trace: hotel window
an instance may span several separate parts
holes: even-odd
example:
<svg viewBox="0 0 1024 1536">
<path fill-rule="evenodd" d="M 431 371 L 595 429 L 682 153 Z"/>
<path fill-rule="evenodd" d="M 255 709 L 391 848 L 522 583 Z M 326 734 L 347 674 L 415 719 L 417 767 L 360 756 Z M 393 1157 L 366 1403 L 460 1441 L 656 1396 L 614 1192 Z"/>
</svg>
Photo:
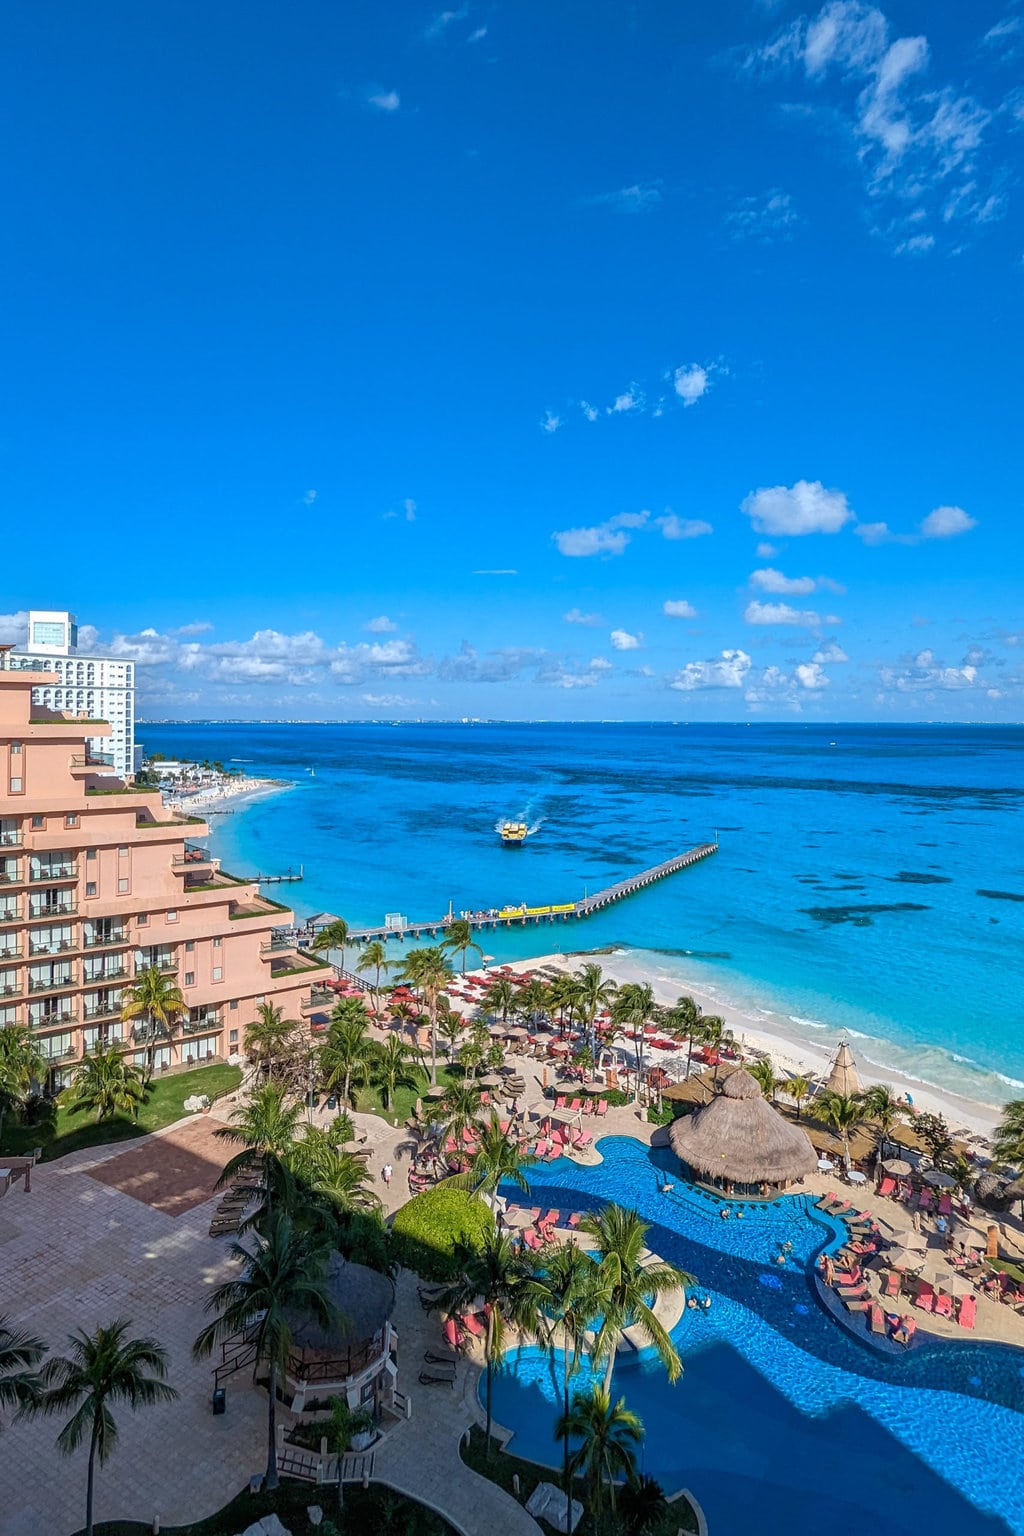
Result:
<svg viewBox="0 0 1024 1536">
<path fill-rule="evenodd" d="M 86 850 L 86 857 L 87 861 L 95 861 L 97 857 L 97 851 L 94 847 Z"/>
<path fill-rule="evenodd" d="M 12 756 L 20 756 L 22 752 L 22 742 L 10 742 L 10 752 Z"/>
<path fill-rule="evenodd" d="M 169 923 L 176 923 L 178 920 L 178 914 L 177 910 L 168 910 L 166 914 L 166 921 Z"/>
<path fill-rule="evenodd" d="M 129 889 L 129 882 L 127 878 L 118 878 L 118 893 L 127 893 Z"/>
<path fill-rule="evenodd" d="M 77 813 L 68 813 L 65 817 L 65 827 L 70 828 L 76 828 L 79 824 L 79 817 Z"/>
<path fill-rule="evenodd" d="M 213 948 L 217 949 L 222 947 L 222 937 L 214 937 L 212 942 Z"/>
<path fill-rule="evenodd" d="M 9 792 L 13 794 L 23 793 L 23 780 L 21 776 L 11 776 L 9 782 Z"/>
<path fill-rule="evenodd" d="M 237 1044 L 238 1040 L 238 1029 L 233 1029 L 229 1031 L 229 1043 L 233 1045 Z"/>
<path fill-rule="evenodd" d="M 222 980 L 222 967 L 218 966 L 214 966 L 212 972 L 212 979 L 214 982 L 218 982 Z"/>
<path fill-rule="evenodd" d="M 185 942 L 185 953 L 193 953 L 195 948 L 194 941 L 190 940 Z"/>
<path fill-rule="evenodd" d="M 234 999 L 229 1002 L 229 1009 L 234 1011 L 238 1009 L 238 999 Z"/>
<path fill-rule="evenodd" d="M 31 830 L 41 830 L 44 826 L 44 817 L 41 815 L 33 815 L 31 818 Z"/>
<path fill-rule="evenodd" d="M 186 971 L 184 974 L 184 984 L 186 987 L 195 985 L 195 973 L 191 971 Z"/>
<path fill-rule="evenodd" d="M 86 883 L 85 893 L 86 897 L 96 897 L 97 893 L 97 882 L 93 881 L 90 881 Z"/>
<path fill-rule="evenodd" d="M 136 919 L 138 926 L 147 926 L 149 922 L 149 916 L 145 913 L 138 913 Z"/>
<path fill-rule="evenodd" d="M 128 858 L 129 850 L 128 846 L 119 846 L 118 853 L 119 858 Z"/>
</svg>

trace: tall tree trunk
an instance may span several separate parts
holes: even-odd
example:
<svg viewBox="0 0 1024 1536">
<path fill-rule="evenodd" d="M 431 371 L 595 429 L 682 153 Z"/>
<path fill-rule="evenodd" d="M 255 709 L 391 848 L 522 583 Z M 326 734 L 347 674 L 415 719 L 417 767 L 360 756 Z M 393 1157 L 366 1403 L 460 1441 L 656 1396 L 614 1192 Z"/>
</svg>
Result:
<svg viewBox="0 0 1024 1536">
<path fill-rule="evenodd" d="M 616 1359 L 617 1345 L 613 1344 L 610 1350 L 606 1364 L 603 1384 L 605 1392 L 610 1394 L 611 1388 L 612 1376 Z"/>
<path fill-rule="evenodd" d="M 86 1527 L 86 1536 L 93 1536 L 93 1522 L 95 1459 L 98 1437 L 98 1425 L 94 1422 L 89 1451 L 87 1478 Z"/>
<path fill-rule="evenodd" d="M 492 1387 L 493 1375 L 491 1349 L 488 1341 L 485 1360 L 486 1378 L 486 1455 L 489 1459 L 491 1453 L 492 1411 Z"/>
<path fill-rule="evenodd" d="M 276 1404 L 277 1364 L 273 1359 L 270 1363 L 269 1382 L 268 1435 L 268 1452 L 265 1485 L 268 1492 L 278 1489 L 278 1479 L 276 1449 Z"/>
<path fill-rule="evenodd" d="M 686 1081 L 690 1077 L 693 1048 L 693 1039 L 691 1034 L 688 1038 L 688 1050 L 686 1070 Z"/>
<path fill-rule="evenodd" d="M 428 1016 L 430 1029 L 431 1049 L 431 1087 L 436 1086 L 437 1078 L 436 1012 L 436 998 L 432 994 L 428 999 Z"/>
<path fill-rule="evenodd" d="M 566 1496 L 566 1513 L 565 1528 L 568 1532 L 571 1528 L 572 1484 L 570 1470 L 569 1435 L 567 1431 L 563 1438 L 563 1477 Z M 563 1326 L 563 1411 L 565 1419 L 568 1419 L 570 1404 L 570 1389 L 571 1369 L 569 1343 Z"/>
</svg>

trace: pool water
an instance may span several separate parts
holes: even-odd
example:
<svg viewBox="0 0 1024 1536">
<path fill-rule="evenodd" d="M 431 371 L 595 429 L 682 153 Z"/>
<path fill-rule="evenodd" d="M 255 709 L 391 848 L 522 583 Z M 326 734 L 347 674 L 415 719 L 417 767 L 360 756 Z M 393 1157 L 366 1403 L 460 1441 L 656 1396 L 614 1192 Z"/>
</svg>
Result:
<svg viewBox="0 0 1024 1536">
<path fill-rule="evenodd" d="M 602 1165 L 585 1169 L 564 1159 L 530 1170 L 531 1200 L 562 1208 L 590 1209 L 610 1199 L 636 1210 L 652 1227 L 647 1241 L 658 1254 L 692 1273 L 713 1302 L 710 1310 L 685 1311 L 672 1337 L 684 1361 L 684 1377 L 673 1387 L 651 1351 L 624 1356 L 616 1366 L 613 1387 L 646 1424 L 642 1467 L 670 1492 L 687 1486 L 704 1506 L 712 1536 L 752 1531 L 802 1536 L 857 1518 L 876 1536 L 904 1536 L 941 1527 L 968 1536 L 1024 1531 L 1024 1350 L 966 1339 L 925 1344 L 895 1356 L 881 1355 L 831 1320 L 816 1297 L 812 1274 L 816 1254 L 839 1243 L 844 1230 L 800 1195 L 762 1206 L 731 1204 L 744 1218 L 721 1219 L 721 1202 L 680 1183 L 663 1194 L 664 1173 L 679 1178 L 673 1155 L 624 1136 L 601 1139 Z M 515 1433 L 511 1450 L 530 1459 L 557 1466 L 561 1455 L 552 1435 L 559 1396 L 559 1364 L 534 1347 L 510 1353 L 494 1388 L 494 1418 Z M 793 1245 L 784 1267 L 773 1261 L 786 1241 Z M 591 1377 L 585 1364 L 575 1382 L 584 1387 Z"/>
</svg>

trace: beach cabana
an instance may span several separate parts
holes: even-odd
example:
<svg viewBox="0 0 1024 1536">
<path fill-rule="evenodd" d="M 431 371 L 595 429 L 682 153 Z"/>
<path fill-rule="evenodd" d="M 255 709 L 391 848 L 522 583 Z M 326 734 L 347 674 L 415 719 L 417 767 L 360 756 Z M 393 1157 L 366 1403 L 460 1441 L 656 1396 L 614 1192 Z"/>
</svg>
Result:
<svg viewBox="0 0 1024 1536">
<path fill-rule="evenodd" d="M 720 1095 L 670 1127 L 669 1138 L 673 1151 L 699 1181 L 709 1183 L 731 1195 L 760 1195 L 776 1193 L 817 1170 L 817 1156 L 808 1137 L 800 1127 L 783 1118 L 765 1099 L 759 1083 L 744 1069 L 736 1069 L 725 1080 Z"/>
<path fill-rule="evenodd" d="M 828 1076 L 823 1085 L 824 1089 L 847 1097 L 859 1094 L 862 1090 L 854 1059 L 847 1041 L 842 1041 L 838 1048 Z"/>
</svg>

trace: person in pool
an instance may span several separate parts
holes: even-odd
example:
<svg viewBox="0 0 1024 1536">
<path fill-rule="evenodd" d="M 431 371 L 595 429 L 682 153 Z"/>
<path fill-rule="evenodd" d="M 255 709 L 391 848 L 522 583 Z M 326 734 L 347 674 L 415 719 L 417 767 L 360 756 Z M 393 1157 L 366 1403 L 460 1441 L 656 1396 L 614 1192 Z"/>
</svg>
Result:
<svg viewBox="0 0 1024 1536">
<path fill-rule="evenodd" d="M 732 1214 L 731 1208 L 722 1208 L 720 1213 L 721 1219 L 728 1219 Z"/>
</svg>

